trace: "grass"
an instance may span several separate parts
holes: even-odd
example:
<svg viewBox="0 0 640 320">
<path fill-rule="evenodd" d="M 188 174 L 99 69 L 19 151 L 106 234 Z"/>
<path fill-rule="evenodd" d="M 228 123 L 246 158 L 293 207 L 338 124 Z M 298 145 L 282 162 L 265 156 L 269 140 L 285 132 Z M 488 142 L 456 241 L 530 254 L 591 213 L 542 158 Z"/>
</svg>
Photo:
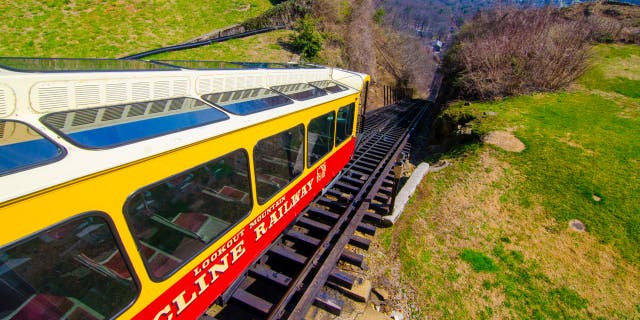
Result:
<svg viewBox="0 0 640 320">
<path fill-rule="evenodd" d="M 188 50 L 171 52 L 148 57 L 148 59 L 173 59 L 234 61 L 257 62 L 289 62 L 284 60 L 287 56 L 289 61 L 298 61 L 298 56 L 288 51 L 284 48 L 292 31 L 286 30 L 280 30 L 244 38 L 234 39 L 220 43 L 216 43 L 202 47 Z"/>
<path fill-rule="evenodd" d="M 593 65 L 578 82 L 590 89 L 594 89 L 610 91 L 632 98 L 640 98 L 640 48 L 636 46 L 608 45 L 600 45 L 593 48 L 597 58 L 594 62 Z"/>
<path fill-rule="evenodd" d="M 615 99 L 585 90 L 512 98 L 501 102 L 458 107 L 463 113 L 482 114 L 488 111 L 495 111 L 501 116 L 492 118 L 486 117 L 475 122 L 476 129 L 482 133 L 498 129 L 515 128 L 515 134 L 527 145 L 527 151 L 521 154 L 505 154 L 504 158 L 527 177 L 518 195 L 528 198 L 519 201 L 530 202 L 533 197 L 541 195 L 541 202 L 558 221 L 565 222 L 575 218 L 585 222 L 591 232 L 598 235 L 604 242 L 612 244 L 629 260 L 640 265 L 640 244 L 637 234 L 640 205 L 640 141 L 633 138 L 640 136 L 640 118 L 620 116 L 632 106 L 620 105 Z M 609 88 L 612 80 L 594 72 L 604 69 L 601 62 L 580 80 L 588 89 L 609 92 L 623 91 L 627 88 L 640 91 L 640 82 L 636 88 L 633 80 L 617 77 L 615 83 L 623 83 L 618 88 Z M 610 47 L 596 47 L 597 53 L 607 52 L 605 62 L 613 63 L 625 57 L 635 56 L 640 57 L 640 47 L 625 48 L 613 59 L 611 49 L 619 46 Z M 593 195 L 600 197 L 600 201 L 595 201 Z"/>
<path fill-rule="evenodd" d="M 497 266 L 492 259 L 480 252 L 468 249 L 464 249 L 460 255 L 461 259 L 469 263 L 474 271 L 479 272 L 494 272 L 499 270 Z"/>
<path fill-rule="evenodd" d="M 475 134 L 482 135 L 495 130 L 509 131 L 525 143 L 526 149 L 519 153 L 508 152 L 491 145 L 472 144 L 457 148 L 450 155 L 453 165 L 437 173 L 430 173 L 420 186 L 397 225 L 380 233 L 380 243 L 386 260 L 399 259 L 399 287 L 407 286 L 415 293 L 408 303 L 415 317 L 456 318 L 640 318 L 640 250 L 640 158 L 640 98 L 637 94 L 640 47 L 610 45 L 594 47 L 593 67 L 569 91 L 518 97 L 490 103 L 455 104 L 446 111 L 448 118 L 466 118 Z M 587 233 L 572 231 L 567 225 L 572 218 L 586 223 Z M 429 252 L 429 259 L 421 259 L 422 252 Z"/>
<path fill-rule="evenodd" d="M 0 56 L 90 57 L 117 57 L 174 44 L 191 39 L 216 29 L 241 22 L 248 18 L 256 16 L 273 6 L 269 0 L 222 0 L 200 1 L 179 0 L 169 1 L 145 1 L 99 0 L 89 1 L 67 0 L 56 0 L 40 1 L 28 0 L 24 1 L 0 1 L 0 47 Z"/>
</svg>

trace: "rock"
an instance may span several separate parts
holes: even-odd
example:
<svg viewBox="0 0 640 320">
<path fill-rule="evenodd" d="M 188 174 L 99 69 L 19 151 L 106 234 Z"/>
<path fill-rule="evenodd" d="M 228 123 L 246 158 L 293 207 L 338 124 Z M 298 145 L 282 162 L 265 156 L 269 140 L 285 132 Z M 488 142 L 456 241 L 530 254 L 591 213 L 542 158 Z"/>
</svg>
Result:
<svg viewBox="0 0 640 320">
<path fill-rule="evenodd" d="M 383 301 L 387 301 L 389 298 L 389 294 L 387 290 L 381 287 L 378 287 L 373 289 L 374 293 Z"/>
<path fill-rule="evenodd" d="M 364 311 L 363 314 L 357 319 L 368 320 L 387 320 L 388 318 L 387 316 L 377 311 L 372 307 L 371 306 L 367 306 Z"/>
<path fill-rule="evenodd" d="M 573 219 L 569 221 L 569 226 L 572 230 L 580 232 L 584 232 L 586 231 L 586 227 L 583 222 L 582 222 L 579 220 Z"/>
<path fill-rule="evenodd" d="M 370 294 L 372 290 L 372 285 L 371 281 L 367 279 L 360 278 L 355 281 L 353 288 L 349 289 L 342 287 L 337 288 L 347 296 L 356 301 L 362 302 L 366 302 L 369 300 Z"/>
<path fill-rule="evenodd" d="M 404 318 L 403 314 L 402 313 L 397 311 L 393 311 L 391 314 L 391 318 L 393 318 L 395 320 L 403 320 Z"/>
</svg>

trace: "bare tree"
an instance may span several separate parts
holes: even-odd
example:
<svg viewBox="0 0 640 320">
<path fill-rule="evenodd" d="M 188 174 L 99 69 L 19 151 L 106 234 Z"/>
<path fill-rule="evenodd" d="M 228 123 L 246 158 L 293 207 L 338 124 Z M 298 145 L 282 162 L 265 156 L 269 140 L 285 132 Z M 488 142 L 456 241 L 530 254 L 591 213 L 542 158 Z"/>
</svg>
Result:
<svg viewBox="0 0 640 320">
<path fill-rule="evenodd" d="M 586 40 L 589 32 L 582 21 L 569 21 L 554 13 L 552 8 L 525 9 L 507 8 L 502 7 L 491 12 L 478 14 L 461 29 L 456 48 L 452 51 L 450 61 L 458 66 L 457 83 L 464 94 L 481 98 L 492 98 L 501 96 L 527 93 L 537 91 L 550 91 L 566 86 L 586 70 L 589 49 Z"/>
</svg>

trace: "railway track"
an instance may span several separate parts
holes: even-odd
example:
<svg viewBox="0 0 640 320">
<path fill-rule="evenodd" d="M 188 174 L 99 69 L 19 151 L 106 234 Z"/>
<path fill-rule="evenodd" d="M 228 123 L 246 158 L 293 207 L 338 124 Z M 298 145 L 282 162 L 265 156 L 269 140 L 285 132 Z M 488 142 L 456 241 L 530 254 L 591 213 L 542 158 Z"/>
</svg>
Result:
<svg viewBox="0 0 640 320">
<path fill-rule="evenodd" d="M 353 158 L 343 170 L 343 174 L 306 208 L 296 221 L 283 232 L 242 277 L 238 278 L 220 299 L 219 304 L 224 305 L 215 315 L 215 319 L 302 319 L 313 304 L 335 314 L 340 314 L 343 302 L 327 294 L 322 288 L 327 285 L 350 289 L 357 280 L 354 276 L 337 268 L 339 260 L 362 268 L 365 257 L 355 252 L 350 247 L 368 250 L 371 240 L 356 235 L 356 231 L 373 236 L 382 216 L 391 213 L 397 180 L 393 169 L 399 159 L 408 153 L 408 142 L 410 134 L 427 109 L 424 104 L 406 103 L 377 110 L 369 114 Z"/>
</svg>

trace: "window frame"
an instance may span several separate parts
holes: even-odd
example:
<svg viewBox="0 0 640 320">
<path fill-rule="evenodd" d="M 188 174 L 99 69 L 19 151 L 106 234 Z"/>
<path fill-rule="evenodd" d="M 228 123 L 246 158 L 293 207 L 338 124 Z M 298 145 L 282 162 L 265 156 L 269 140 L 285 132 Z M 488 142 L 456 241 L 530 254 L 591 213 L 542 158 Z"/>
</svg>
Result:
<svg viewBox="0 0 640 320">
<path fill-rule="evenodd" d="M 278 131 L 277 133 L 264 137 L 260 139 L 255 143 L 252 151 L 253 159 L 252 157 L 253 166 L 254 184 L 256 188 L 256 200 L 259 205 L 264 205 L 274 198 L 277 194 L 292 184 L 296 180 L 301 177 L 306 169 L 307 156 L 306 127 L 304 123 L 299 123 L 282 131 Z M 261 202 L 258 192 L 258 177 L 256 155 L 256 148 L 259 143 L 264 140 L 281 134 L 285 132 L 293 129 L 302 125 L 302 137 L 303 157 L 302 170 L 298 174 L 294 176 L 284 185 L 272 194 L 267 197 L 264 202 Z"/>
<path fill-rule="evenodd" d="M 354 133 L 355 124 L 356 120 L 356 107 L 355 102 L 352 102 L 344 106 L 340 107 L 339 107 L 336 113 L 335 138 L 334 146 L 336 147 L 342 145 L 345 141 L 349 140 L 349 137 L 352 137 Z M 353 110 L 350 119 L 350 123 L 351 129 L 349 134 L 345 136 L 343 140 L 339 142 L 338 141 L 338 122 L 340 110 L 344 108 L 349 108 L 350 106 Z"/>
<path fill-rule="evenodd" d="M 122 211 L 126 222 L 136 246 L 139 256 L 143 263 L 146 273 L 153 282 L 160 283 L 166 281 L 205 251 L 210 248 L 216 242 L 248 217 L 250 216 L 254 209 L 255 205 L 253 199 L 252 185 L 253 181 L 251 178 L 252 173 L 249 154 L 244 147 L 233 150 L 193 167 L 187 169 L 144 186 L 137 189 L 129 195 L 124 203 Z M 199 250 L 197 250 L 174 269 L 161 277 L 156 277 L 151 271 L 150 264 L 141 252 L 141 241 L 134 231 L 133 223 L 128 208 L 134 198 L 149 189 L 166 183 L 175 178 L 187 175 L 225 156 L 232 154 L 237 151 L 241 151 L 246 157 L 247 163 L 247 181 L 249 185 L 248 194 L 249 192 L 250 206 L 247 212 L 234 223 L 229 225 L 226 229 L 208 242 Z"/>
<path fill-rule="evenodd" d="M 336 110 L 332 110 L 328 112 L 316 117 L 311 119 L 307 125 L 306 136 L 305 143 L 306 141 L 306 156 L 305 160 L 307 163 L 305 168 L 310 168 L 319 162 L 332 152 L 336 148 L 337 130 L 337 114 Z M 330 114 L 332 114 L 333 118 L 331 132 L 331 145 L 328 151 L 312 163 L 310 162 L 311 152 L 311 148 L 309 145 L 309 134 L 311 126 L 311 122 L 318 119 L 325 117 Z"/>
<path fill-rule="evenodd" d="M 142 284 L 134 266 L 127 251 L 126 251 L 117 228 L 110 215 L 103 211 L 97 210 L 90 210 L 78 214 L 72 215 L 51 225 L 24 236 L 12 242 L 6 244 L 0 247 L 0 250 L 10 249 L 23 244 L 45 233 L 72 222 L 94 216 L 102 219 L 109 229 L 110 232 L 113 237 L 115 246 L 121 254 L 123 260 L 131 275 L 132 281 L 136 289 L 130 302 L 119 310 L 118 312 L 113 314 L 110 319 L 115 319 L 124 313 L 134 305 L 139 300 L 142 289 Z"/>
</svg>

